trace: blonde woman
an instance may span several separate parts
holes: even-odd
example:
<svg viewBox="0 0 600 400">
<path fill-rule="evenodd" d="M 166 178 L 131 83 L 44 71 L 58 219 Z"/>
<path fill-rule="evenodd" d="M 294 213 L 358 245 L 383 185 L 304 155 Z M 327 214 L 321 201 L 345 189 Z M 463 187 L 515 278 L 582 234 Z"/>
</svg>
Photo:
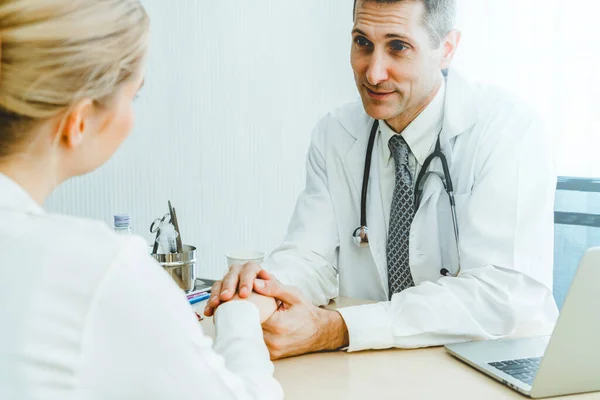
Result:
<svg viewBox="0 0 600 400">
<path fill-rule="evenodd" d="M 138 0 L 0 0 L 0 399 L 259 399 L 281 399 L 281 388 L 273 377 L 273 369 L 259 324 L 275 310 L 274 300 L 255 295 L 249 300 L 233 301 L 219 308 L 215 318 L 217 337 L 213 348 L 211 340 L 205 337 L 182 292 L 146 253 L 146 245 L 140 238 L 115 236 L 103 223 L 46 213 L 41 206 L 53 189 L 70 177 L 88 173 L 107 161 L 127 136 L 133 126 L 132 100 L 141 85 L 149 21 Z"/>
</svg>

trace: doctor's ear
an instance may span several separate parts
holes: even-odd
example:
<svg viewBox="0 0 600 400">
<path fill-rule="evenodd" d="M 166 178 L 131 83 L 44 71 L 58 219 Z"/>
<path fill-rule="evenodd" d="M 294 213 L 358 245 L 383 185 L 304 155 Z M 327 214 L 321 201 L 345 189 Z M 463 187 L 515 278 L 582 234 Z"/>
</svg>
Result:
<svg viewBox="0 0 600 400">
<path fill-rule="evenodd" d="M 441 62 L 440 69 L 448 69 L 453 59 L 459 44 L 461 37 L 461 32 L 457 30 L 451 30 L 444 38 L 441 45 L 443 49 L 443 53 Z"/>
<path fill-rule="evenodd" d="M 86 99 L 79 102 L 68 111 L 63 117 L 60 130 L 58 133 L 60 141 L 60 144 L 70 149 L 74 149 L 80 146 L 83 141 L 85 133 L 88 133 L 91 123 L 91 119 L 94 107 L 93 101 L 89 99 Z"/>
</svg>

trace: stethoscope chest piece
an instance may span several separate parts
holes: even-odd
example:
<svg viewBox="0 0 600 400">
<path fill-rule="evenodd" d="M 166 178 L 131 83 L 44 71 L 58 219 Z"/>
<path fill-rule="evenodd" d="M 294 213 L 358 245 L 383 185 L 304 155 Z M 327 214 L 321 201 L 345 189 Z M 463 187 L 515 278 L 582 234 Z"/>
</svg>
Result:
<svg viewBox="0 0 600 400">
<path fill-rule="evenodd" d="M 354 230 L 353 234 L 353 243 L 359 247 L 369 247 L 368 231 L 368 227 L 364 226 L 359 227 Z"/>
</svg>

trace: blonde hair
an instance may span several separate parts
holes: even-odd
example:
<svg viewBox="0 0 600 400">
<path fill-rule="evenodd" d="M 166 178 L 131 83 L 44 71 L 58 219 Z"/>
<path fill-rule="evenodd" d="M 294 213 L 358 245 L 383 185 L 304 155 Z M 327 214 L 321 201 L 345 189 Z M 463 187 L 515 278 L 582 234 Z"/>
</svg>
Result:
<svg viewBox="0 0 600 400">
<path fill-rule="evenodd" d="M 67 110 L 83 98 L 101 101 L 115 93 L 119 86 L 139 71 L 146 51 L 149 19 L 139 0 L 0 0 L 0 157 L 9 155 L 26 139 L 29 128 L 38 122 L 58 115 Z"/>
</svg>

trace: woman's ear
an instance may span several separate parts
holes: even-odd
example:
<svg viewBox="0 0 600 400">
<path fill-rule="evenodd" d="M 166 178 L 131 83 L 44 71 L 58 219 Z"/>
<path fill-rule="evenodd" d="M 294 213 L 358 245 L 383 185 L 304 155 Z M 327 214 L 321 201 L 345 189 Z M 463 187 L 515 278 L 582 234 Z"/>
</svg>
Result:
<svg viewBox="0 0 600 400">
<path fill-rule="evenodd" d="M 461 37 L 461 32 L 457 30 L 451 30 L 446 36 L 442 44 L 443 48 L 443 56 L 441 64 L 439 69 L 448 69 L 453 59 L 459 44 Z"/>
<path fill-rule="evenodd" d="M 63 119 L 62 127 L 59 133 L 60 137 L 60 143 L 70 149 L 74 149 L 80 146 L 86 134 L 89 130 L 91 123 L 90 119 L 92 115 L 93 107 L 93 103 L 91 99 L 86 99 L 79 102 L 69 110 Z"/>
</svg>

